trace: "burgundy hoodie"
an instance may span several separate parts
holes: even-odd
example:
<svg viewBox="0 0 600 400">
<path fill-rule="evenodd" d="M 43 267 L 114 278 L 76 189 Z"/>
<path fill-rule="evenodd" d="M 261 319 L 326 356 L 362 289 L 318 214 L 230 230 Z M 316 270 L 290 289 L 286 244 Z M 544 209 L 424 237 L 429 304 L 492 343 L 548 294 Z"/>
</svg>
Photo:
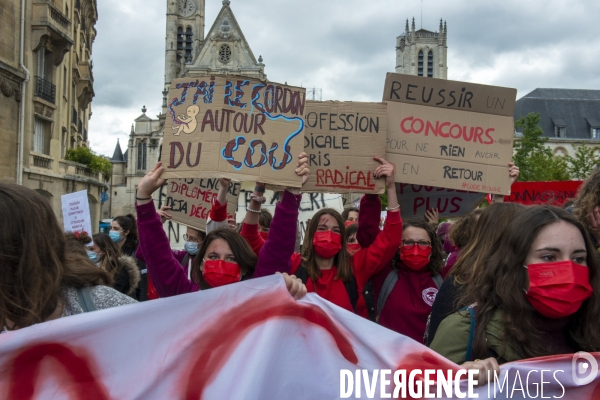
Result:
<svg viewBox="0 0 600 400">
<path fill-rule="evenodd" d="M 381 325 L 422 343 L 427 321 L 429 315 L 438 290 L 430 272 L 426 269 L 419 271 L 414 271 L 405 266 L 400 261 L 398 270 L 399 278 L 388 297 L 378 319 Z M 375 299 L 377 299 L 387 276 L 392 271 L 391 262 L 383 270 L 373 275 L 372 280 L 374 288 Z"/>
</svg>

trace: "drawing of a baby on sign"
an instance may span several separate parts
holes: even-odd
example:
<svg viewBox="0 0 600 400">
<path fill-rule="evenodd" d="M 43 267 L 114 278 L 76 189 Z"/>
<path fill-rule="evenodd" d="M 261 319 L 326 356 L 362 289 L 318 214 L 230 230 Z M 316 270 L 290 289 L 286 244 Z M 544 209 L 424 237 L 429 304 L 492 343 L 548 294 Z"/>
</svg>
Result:
<svg viewBox="0 0 600 400">
<path fill-rule="evenodd" d="M 173 135 L 178 136 L 182 131 L 187 134 L 191 134 L 195 130 L 197 126 L 197 122 L 196 118 L 200 111 L 199 106 L 195 105 L 190 105 L 186 111 L 186 115 L 180 115 L 174 120 L 174 124 L 171 129 L 178 131 Z"/>
</svg>

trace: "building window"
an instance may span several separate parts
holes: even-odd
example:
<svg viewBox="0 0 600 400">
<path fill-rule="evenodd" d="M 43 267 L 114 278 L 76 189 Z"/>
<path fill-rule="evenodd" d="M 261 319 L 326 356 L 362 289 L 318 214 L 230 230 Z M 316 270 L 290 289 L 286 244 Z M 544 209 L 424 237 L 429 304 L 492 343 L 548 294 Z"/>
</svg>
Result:
<svg viewBox="0 0 600 400">
<path fill-rule="evenodd" d="M 191 26 L 186 28 L 185 39 L 185 62 L 187 63 L 191 63 L 192 61 L 193 37 Z"/>
<path fill-rule="evenodd" d="M 49 102 L 54 104 L 55 100 L 55 94 L 56 86 L 52 82 L 53 67 L 52 60 L 53 54 L 45 49 L 43 46 L 36 53 L 36 61 L 37 61 L 35 82 L 36 80 L 35 92 L 35 96 L 39 97 Z"/>
<path fill-rule="evenodd" d="M 182 27 L 178 27 L 177 32 L 177 50 L 182 50 L 184 49 L 184 45 L 185 39 L 183 29 Z"/>
<path fill-rule="evenodd" d="M 423 76 L 423 71 L 424 55 L 422 50 L 420 50 L 418 54 L 418 76 Z"/>
<path fill-rule="evenodd" d="M 591 138 L 594 139 L 600 139 L 600 128 L 592 128 L 591 131 Z"/>
<path fill-rule="evenodd" d="M 147 149 L 146 144 L 145 142 L 139 142 L 138 144 L 137 165 L 137 169 L 140 170 L 146 170 Z"/>
<path fill-rule="evenodd" d="M 428 53 L 428 69 L 427 76 L 429 77 L 433 77 L 433 53 L 434 52 L 430 51 Z"/>
<path fill-rule="evenodd" d="M 560 138 L 566 138 L 566 127 L 562 126 L 556 126 L 555 131 L 555 137 Z"/>
<path fill-rule="evenodd" d="M 232 53 L 231 50 L 230 46 L 226 44 L 224 44 L 220 47 L 219 54 L 220 60 L 222 63 L 226 63 L 230 61 Z"/>
<path fill-rule="evenodd" d="M 49 154 L 50 124 L 49 122 L 43 119 L 36 116 L 34 119 L 34 128 L 33 147 L 33 151 L 39 153 L 45 154 Z"/>
</svg>

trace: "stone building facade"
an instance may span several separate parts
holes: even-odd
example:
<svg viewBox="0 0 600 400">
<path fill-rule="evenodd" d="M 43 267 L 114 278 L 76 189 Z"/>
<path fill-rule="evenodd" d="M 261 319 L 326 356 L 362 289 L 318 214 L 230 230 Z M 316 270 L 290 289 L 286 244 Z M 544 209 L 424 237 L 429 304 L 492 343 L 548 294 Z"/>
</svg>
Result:
<svg viewBox="0 0 600 400">
<path fill-rule="evenodd" d="M 3 181 L 21 184 L 35 190 L 49 200 L 58 217 L 62 220 L 60 195 L 87 189 L 93 228 L 97 230 L 101 212 L 101 192 L 107 188 L 105 176 L 91 171 L 84 165 L 65 160 L 66 150 L 89 145 L 87 134 L 88 122 L 91 115 L 91 101 L 93 97 L 92 46 L 97 33 L 94 27 L 98 17 L 96 0 L 7 0 L 0 3 L 0 130 L 0 173 Z"/>
<path fill-rule="evenodd" d="M 154 118 L 147 116 L 145 106 L 132 127 L 126 151 L 123 153 L 118 142 L 112 159 L 113 167 L 113 176 L 109 204 L 103 211 L 103 219 L 135 212 L 135 196 L 137 185 L 148 169 L 153 167 L 160 157 L 167 105 L 168 87 L 173 79 L 184 77 L 205 76 L 210 74 L 236 75 L 266 80 L 262 56 L 256 59 L 233 12 L 229 0 L 224 0 L 220 11 L 207 34 L 204 33 L 205 0 L 168 0 L 167 5 L 166 41 L 165 46 L 165 88 L 162 101 L 162 112 Z"/>
<path fill-rule="evenodd" d="M 574 156 L 577 147 L 582 145 L 594 148 L 596 152 L 600 155 L 600 90 L 567 89 L 547 88 L 537 88 L 519 99 L 516 103 L 514 114 L 515 121 L 531 113 L 540 114 L 540 126 L 544 132 L 543 136 L 547 138 L 546 146 L 552 149 L 553 154 Z M 518 141 L 522 131 L 518 129 L 515 133 Z"/>
<path fill-rule="evenodd" d="M 439 32 L 433 32 L 423 29 L 416 30 L 414 17 L 412 21 L 411 29 L 409 31 L 409 21 L 407 19 L 404 33 L 397 37 L 396 54 L 396 67 L 395 72 L 405 74 L 422 76 L 443 79 L 447 79 L 447 24 L 440 19 Z"/>
</svg>

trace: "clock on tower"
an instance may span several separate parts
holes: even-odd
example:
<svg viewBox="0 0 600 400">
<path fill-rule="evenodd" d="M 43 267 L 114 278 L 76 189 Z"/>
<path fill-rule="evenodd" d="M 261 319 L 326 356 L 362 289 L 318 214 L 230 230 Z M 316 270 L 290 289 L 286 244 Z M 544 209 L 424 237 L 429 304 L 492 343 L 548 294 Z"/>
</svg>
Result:
<svg viewBox="0 0 600 400">
<path fill-rule="evenodd" d="M 179 0 L 178 3 L 178 11 L 180 15 L 184 17 L 188 17 L 192 15 L 196 10 L 196 5 L 195 0 Z"/>
</svg>

